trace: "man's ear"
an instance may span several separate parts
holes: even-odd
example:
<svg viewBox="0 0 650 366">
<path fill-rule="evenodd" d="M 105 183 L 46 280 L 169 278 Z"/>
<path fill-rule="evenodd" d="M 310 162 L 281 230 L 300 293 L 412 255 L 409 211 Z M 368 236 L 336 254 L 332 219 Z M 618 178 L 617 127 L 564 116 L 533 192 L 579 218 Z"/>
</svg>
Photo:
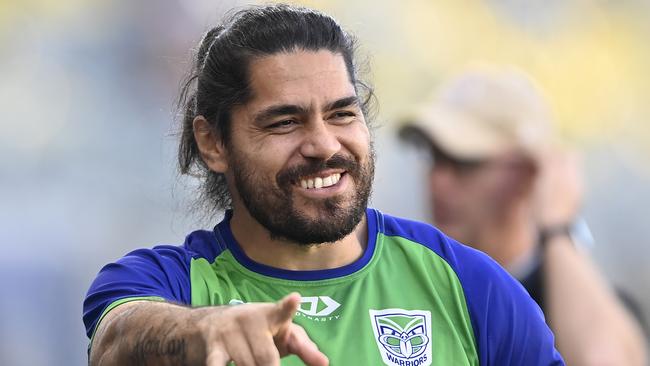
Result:
<svg viewBox="0 0 650 366">
<path fill-rule="evenodd" d="M 228 167 L 225 145 L 215 129 L 211 127 L 205 116 L 199 115 L 193 119 L 193 129 L 194 137 L 198 147 L 201 157 L 210 170 L 219 173 L 225 173 Z"/>
<path fill-rule="evenodd" d="M 515 187 L 511 188 L 518 194 L 527 197 L 531 195 L 534 189 L 536 180 L 538 174 L 538 170 L 536 162 L 529 158 L 522 158 L 516 165 L 515 176 L 514 180 L 517 182 Z"/>
<path fill-rule="evenodd" d="M 522 199 L 526 199 L 531 195 L 535 185 L 536 169 L 535 165 L 533 161 L 524 157 L 519 156 L 515 157 L 510 157 L 502 162 L 506 165 L 500 174 L 499 182 L 495 197 L 500 201 L 507 204 L 517 202 Z"/>
</svg>

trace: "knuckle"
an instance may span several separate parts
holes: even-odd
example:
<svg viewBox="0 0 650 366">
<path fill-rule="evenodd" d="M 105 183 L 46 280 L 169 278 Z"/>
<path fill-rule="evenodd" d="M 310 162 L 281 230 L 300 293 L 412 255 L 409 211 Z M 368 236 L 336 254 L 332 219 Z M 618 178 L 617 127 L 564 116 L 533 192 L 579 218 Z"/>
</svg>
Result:
<svg viewBox="0 0 650 366">
<path fill-rule="evenodd" d="M 233 323 L 239 326 L 248 326 L 257 322 L 258 317 L 254 309 L 244 309 L 245 311 L 239 312 L 233 316 Z"/>
<path fill-rule="evenodd" d="M 278 350 L 274 347 L 253 347 L 254 357 L 258 365 L 279 365 L 279 361 L 280 357 Z"/>
<path fill-rule="evenodd" d="M 303 327 L 297 324 L 293 323 L 291 325 L 291 330 L 297 335 L 303 337 L 308 337 L 307 333 Z"/>
</svg>

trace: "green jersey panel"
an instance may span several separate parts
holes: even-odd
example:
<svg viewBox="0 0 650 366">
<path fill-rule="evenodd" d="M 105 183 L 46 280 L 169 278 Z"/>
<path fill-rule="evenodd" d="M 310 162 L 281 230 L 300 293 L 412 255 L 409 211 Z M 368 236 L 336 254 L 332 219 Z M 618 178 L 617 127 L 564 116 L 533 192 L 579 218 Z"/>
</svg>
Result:
<svg viewBox="0 0 650 366">
<path fill-rule="evenodd" d="M 246 268 L 237 261 L 229 250 L 225 250 L 211 263 L 202 258 L 192 260 L 191 269 L 192 306 L 237 304 L 251 302 L 274 302 L 296 290 L 304 297 L 294 321 L 303 327 L 320 348 L 330 359 L 332 365 L 382 365 L 382 354 L 400 364 L 399 354 L 415 354 L 410 343 L 405 341 L 401 333 L 408 333 L 403 324 L 419 312 L 426 312 L 426 335 L 415 340 L 424 343 L 420 357 L 413 358 L 411 365 L 479 365 L 472 328 L 462 288 L 456 275 L 449 265 L 435 253 L 416 243 L 399 237 L 388 237 L 381 234 L 376 237 L 375 252 L 369 263 L 361 270 L 346 276 L 324 280 L 300 281 L 281 279 L 263 275 Z M 392 320 L 400 325 L 393 324 L 394 337 L 384 337 L 385 343 L 378 342 L 377 329 L 390 327 Z M 303 365 L 296 357 L 283 359 L 282 365 Z M 378 312 L 385 309 L 394 309 L 388 313 L 398 314 L 402 311 L 406 315 L 382 316 Z M 394 349 L 383 345 L 392 341 L 395 345 Z M 389 323 L 381 324 L 384 317 Z"/>
</svg>

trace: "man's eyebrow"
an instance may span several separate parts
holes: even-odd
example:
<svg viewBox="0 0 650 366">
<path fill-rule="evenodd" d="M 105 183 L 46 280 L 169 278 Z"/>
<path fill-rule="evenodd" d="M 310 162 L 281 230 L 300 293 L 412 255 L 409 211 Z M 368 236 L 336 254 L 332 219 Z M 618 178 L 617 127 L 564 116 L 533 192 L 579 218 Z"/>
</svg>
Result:
<svg viewBox="0 0 650 366">
<path fill-rule="evenodd" d="M 328 111 L 336 109 L 343 108 L 355 105 L 359 105 L 360 103 L 358 96 L 355 95 L 342 98 L 327 104 L 324 108 L 324 111 Z"/>
<path fill-rule="evenodd" d="M 255 122 L 259 123 L 265 121 L 274 117 L 285 115 L 306 114 L 308 109 L 297 105 L 286 104 L 284 105 L 279 105 L 271 106 L 259 112 L 254 118 Z"/>
<path fill-rule="evenodd" d="M 283 105 L 277 105 L 271 106 L 257 113 L 253 120 L 257 123 L 260 123 L 278 116 L 288 115 L 307 114 L 308 112 L 307 108 L 297 105 L 285 104 Z M 353 95 L 336 100 L 325 105 L 323 110 L 326 111 L 347 107 L 355 105 L 359 105 L 359 96 Z"/>
</svg>

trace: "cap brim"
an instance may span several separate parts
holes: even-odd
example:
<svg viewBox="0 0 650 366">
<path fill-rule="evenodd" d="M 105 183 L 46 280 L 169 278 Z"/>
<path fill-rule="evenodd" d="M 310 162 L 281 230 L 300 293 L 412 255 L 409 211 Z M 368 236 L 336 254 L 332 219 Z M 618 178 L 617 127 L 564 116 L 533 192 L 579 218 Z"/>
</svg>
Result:
<svg viewBox="0 0 650 366">
<path fill-rule="evenodd" d="M 485 127 L 485 124 L 469 116 L 446 109 L 439 106 L 434 106 L 415 117 L 404 121 L 399 133 L 404 140 L 420 145 L 427 143 L 434 145 L 449 155 L 457 158 L 470 160 L 483 159 L 496 156 L 507 150 L 510 144 L 508 140 L 494 131 Z"/>
</svg>

